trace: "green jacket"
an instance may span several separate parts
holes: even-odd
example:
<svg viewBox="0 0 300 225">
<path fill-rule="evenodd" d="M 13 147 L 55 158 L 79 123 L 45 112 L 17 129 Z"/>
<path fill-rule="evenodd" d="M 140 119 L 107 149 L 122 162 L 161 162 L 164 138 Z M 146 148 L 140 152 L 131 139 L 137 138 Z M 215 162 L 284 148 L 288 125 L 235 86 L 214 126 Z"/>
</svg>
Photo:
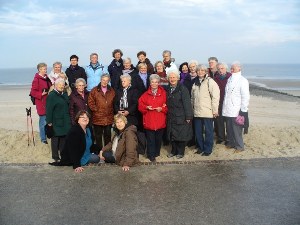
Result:
<svg viewBox="0 0 300 225">
<path fill-rule="evenodd" d="M 69 99 L 67 94 L 65 91 L 61 96 L 56 90 L 52 90 L 49 94 L 47 98 L 46 107 L 46 120 L 47 124 L 53 123 L 52 124 L 54 132 L 54 136 L 63 136 L 67 134 L 71 127 L 71 121 L 69 113 Z"/>
</svg>

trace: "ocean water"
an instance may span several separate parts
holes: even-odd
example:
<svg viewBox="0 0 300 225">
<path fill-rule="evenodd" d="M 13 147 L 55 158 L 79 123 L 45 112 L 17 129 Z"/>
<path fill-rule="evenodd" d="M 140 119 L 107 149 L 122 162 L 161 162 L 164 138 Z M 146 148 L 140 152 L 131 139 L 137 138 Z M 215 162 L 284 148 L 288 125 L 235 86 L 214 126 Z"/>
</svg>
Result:
<svg viewBox="0 0 300 225">
<path fill-rule="evenodd" d="M 300 87 L 295 86 L 294 81 L 300 81 L 300 64 L 243 64 L 242 75 L 249 79 L 255 79 L 255 83 L 260 83 L 259 80 L 271 80 L 278 81 L 283 80 L 285 84 L 283 88 L 293 90 L 300 90 Z M 37 70 L 36 68 L 18 68 L 14 69 L 0 69 L 0 85 L 30 85 Z M 286 86 L 287 83 L 292 83 L 291 87 Z M 281 89 L 280 86 L 275 89 Z M 51 71 L 48 69 L 48 73 Z"/>
</svg>

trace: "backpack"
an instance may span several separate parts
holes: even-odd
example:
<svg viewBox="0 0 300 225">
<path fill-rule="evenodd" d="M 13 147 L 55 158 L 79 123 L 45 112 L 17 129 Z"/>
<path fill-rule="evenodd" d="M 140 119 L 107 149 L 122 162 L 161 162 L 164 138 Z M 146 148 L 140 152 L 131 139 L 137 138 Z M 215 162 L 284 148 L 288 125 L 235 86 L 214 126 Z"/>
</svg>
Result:
<svg viewBox="0 0 300 225">
<path fill-rule="evenodd" d="M 138 142 L 137 149 L 136 149 L 138 153 L 139 154 L 144 155 L 146 152 L 146 140 L 145 133 L 141 132 L 142 131 L 137 131 L 136 135 L 137 135 Z"/>
</svg>

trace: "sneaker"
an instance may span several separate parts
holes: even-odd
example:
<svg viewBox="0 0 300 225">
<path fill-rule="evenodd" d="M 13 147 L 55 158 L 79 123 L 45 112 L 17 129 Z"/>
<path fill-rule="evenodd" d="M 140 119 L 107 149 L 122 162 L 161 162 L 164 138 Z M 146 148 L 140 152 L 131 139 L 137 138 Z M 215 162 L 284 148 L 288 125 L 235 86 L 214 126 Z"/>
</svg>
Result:
<svg viewBox="0 0 300 225">
<path fill-rule="evenodd" d="M 179 159 L 183 158 L 185 156 L 181 155 L 177 155 L 176 158 Z"/>
<path fill-rule="evenodd" d="M 169 158 L 176 156 L 175 155 L 171 153 L 170 153 L 166 156 Z"/>
<path fill-rule="evenodd" d="M 224 142 L 222 140 L 218 140 L 217 139 L 216 144 L 222 144 Z"/>
<path fill-rule="evenodd" d="M 198 149 L 195 153 L 194 151 L 194 154 L 202 154 L 203 152 L 203 151 Z"/>
<path fill-rule="evenodd" d="M 43 140 L 42 143 L 47 144 L 48 144 L 47 140 Z"/>
<path fill-rule="evenodd" d="M 155 157 L 150 157 L 149 159 L 151 162 L 155 162 L 156 161 Z"/>
<path fill-rule="evenodd" d="M 212 154 L 210 153 L 203 152 L 202 156 L 210 156 Z"/>
</svg>

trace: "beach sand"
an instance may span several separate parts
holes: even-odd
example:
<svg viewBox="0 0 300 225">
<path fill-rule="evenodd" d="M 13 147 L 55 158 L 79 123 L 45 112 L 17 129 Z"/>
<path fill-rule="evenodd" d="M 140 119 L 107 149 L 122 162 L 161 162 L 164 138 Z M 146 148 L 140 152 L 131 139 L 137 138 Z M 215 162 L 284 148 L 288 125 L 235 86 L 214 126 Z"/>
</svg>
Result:
<svg viewBox="0 0 300 225">
<path fill-rule="evenodd" d="M 186 148 L 185 157 L 179 161 L 219 160 L 251 159 L 256 158 L 300 157 L 300 117 L 299 113 L 300 109 L 300 98 L 295 97 L 251 85 L 251 98 L 249 108 L 250 127 L 248 134 L 244 135 L 245 147 L 245 151 L 241 153 L 234 153 L 234 151 L 226 149 L 224 145 L 214 145 L 212 156 L 206 157 L 194 154 L 194 147 Z M 1 86 L 0 95 L 0 163 L 46 163 L 51 162 L 51 153 L 50 144 L 46 145 L 41 143 L 38 134 L 38 116 L 35 108 L 32 104 L 28 95 L 30 88 L 29 86 Z M 30 129 L 30 141 L 28 147 L 27 118 L 25 108 L 32 107 L 32 112 L 33 126 L 36 145 L 33 146 Z M 166 158 L 167 153 L 171 147 L 162 147 L 161 156 L 157 157 L 158 162 L 178 161 L 175 158 Z M 150 162 L 145 157 L 140 155 L 140 162 Z"/>
</svg>

